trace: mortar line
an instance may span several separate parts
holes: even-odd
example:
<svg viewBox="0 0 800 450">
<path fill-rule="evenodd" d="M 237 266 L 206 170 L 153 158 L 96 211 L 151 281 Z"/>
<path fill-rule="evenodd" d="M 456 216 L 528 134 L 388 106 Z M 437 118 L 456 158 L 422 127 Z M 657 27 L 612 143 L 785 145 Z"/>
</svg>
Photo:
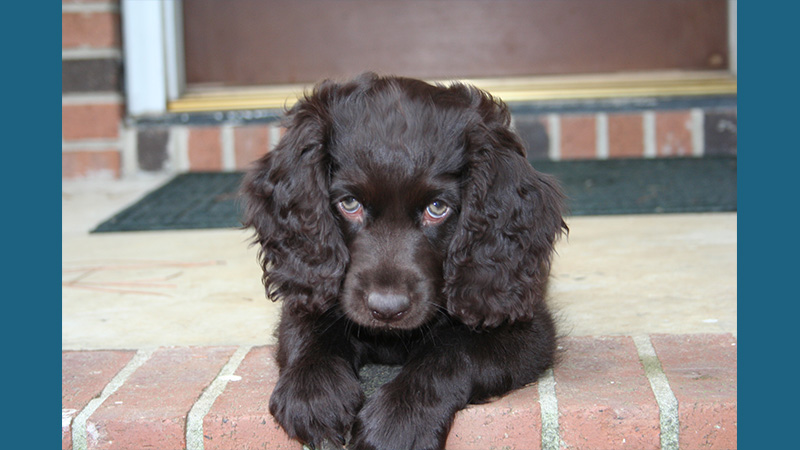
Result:
<svg viewBox="0 0 800 450">
<path fill-rule="evenodd" d="M 596 157 L 599 159 L 608 159 L 610 154 L 609 145 L 608 114 L 604 113 L 598 113 L 596 116 Z"/>
<path fill-rule="evenodd" d="M 95 151 L 113 149 L 117 150 L 121 148 L 121 139 L 89 139 L 85 140 L 78 140 L 62 141 L 62 152 L 83 151 Z"/>
<path fill-rule="evenodd" d="M 656 128 L 655 111 L 645 111 L 643 114 L 643 120 L 644 158 L 655 158 L 657 155 Z"/>
<path fill-rule="evenodd" d="M 67 61 L 74 60 L 99 59 L 121 59 L 122 53 L 119 48 L 68 48 L 66 49 L 62 49 L 62 59 Z"/>
<path fill-rule="evenodd" d="M 704 142 L 705 144 L 705 137 L 704 111 L 699 108 L 694 108 L 690 110 L 691 120 L 691 129 L 692 151 L 692 155 L 696 157 L 702 157 L 705 153 Z"/>
<path fill-rule="evenodd" d="M 123 101 L 123 97 L 121 93 L 113 91 L 102 91 L 98 92 L 74 93 L 62 93 L 62 106 L 89 106 L 97 104 L 109 105 L 120 105 Z"/>
<path fill-rule="evenodd" d="M 67 3 L 69 4 L 62 3 L 62 13 L 81 13 L 85 14 L 94 13 L 119 13 L 120 9 L 119 5 L 114 3 L 96 2 L 88 2 L 86 3 Z"/>
<path fill-rule="evenodd" d="M 169 133 L 168 144 L 168 148 L 171 153 L 171 169 L 176 172 L 189 171 L 190 167 L 188 144 L 189 131 L 187 127 L 183 126 L 174 126 Z"/>
<path fill-rule="evenodd" d="M 280 130 L 281 130 L 280 126 L 274 124 L 269 126 L 269 141 L 267 145 L 269 147 L 266 149 L 264 149 L 264 152 L 271 151 L 277 146 L 280 141 L 281 135 Z"/>
<path fill-rule="evenodd" d="M 559 450 L 561 447 L 561 442 L 558 417 L 559 416 L 557 396 L 555 387 L 556 383 L 552 367 L 546 371 L 539 380 L 537 385 L 539 397 L 541 416 L 541 446 L 542 450 Z"/>
<path fill-rule="evenodd" d="M 222 156 L 221 164 L 224 171 L 231 171 L 235 170 L 235 144 L 234 127 L 228 124 L 220 127 L 221 152 Z"/>
<path fill-rule="evenodd" d="M 551 160 L 557 161 L 561 159 L 561 141 L 560 118 L 558 114 L 548 114 L 547 116 L 549 144 L 548 149 L 548 155 Z"/>
<path fill-rule="evenodd" d="M 216 400 L 222 393 L 235 372 L 247 354 L 251 351 L 252 346 L 240 346 L 233 354 L 222 368 L 215 379 L 204 391 L 192 407 L 187 417 L 186 426 L 186 450 L 204 450 L 203 420 L 210 410 Z"/>
<path fill-rule="evenodd" d="M 87 450 L 87 430 L 86 423 L 88 419 L 103 403 L 108 398 L 122 386 L 135 371 L 151 357 L 155 349 L 140 349 L 126 365 L 105 387 L 99 396 L 91 400 L 74 419 L 72 425 L 72 444 L 74 450 Z"/>
<path fill-rule="evenodd" d="M 138 144 L 138 134 L 134 128 L 122 127 L 120 143 L 121 157 L 121 169 L 123 176 L 135 176 L 139 171 L 138 154 L 137 150 Z"/>
<path fill-rule="evenodd" d="M 679 450 L 679 426 L 678 403 L 663 369 L 648 335 L 633 336 L 634 342 L 640 359 L 659 408 L 660 436 L 661 450 Z"/>
</svg>

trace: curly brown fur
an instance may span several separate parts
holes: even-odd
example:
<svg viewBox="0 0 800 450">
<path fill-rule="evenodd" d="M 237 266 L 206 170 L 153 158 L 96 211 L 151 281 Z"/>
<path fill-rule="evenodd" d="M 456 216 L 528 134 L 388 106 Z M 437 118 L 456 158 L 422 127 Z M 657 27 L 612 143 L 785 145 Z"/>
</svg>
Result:
<svg viewBox="0 0 800 450">
<path fill-rule="evenodd" d="M 532 169 L 518 136 L 512 130 L 506 105 L 470 85 L 434 86 L 415 79 L 379 76 L 369 73 L 344 83 L 324 81 L 286 113 L 286 133 L 275 149 L 259 160 L 246 176 L 242 189 L 246 202 L 244 225 L 254 227 L 268 294 L 283 301 L 277 352 L 280 376 L 270 401 L 270 412 L 290 436 L 315 447 L 328 440 L 355 449 L 442 449 L 457 410 L 534 382 L 554 361 L 555 327 L 544 298 L 555 241 L 564 231 L 562 196 L 555 180 Z M 399 374 L 366 400 L 358 382 L 358 369 L 366 363 L 401 364 Z"/>
</svg>

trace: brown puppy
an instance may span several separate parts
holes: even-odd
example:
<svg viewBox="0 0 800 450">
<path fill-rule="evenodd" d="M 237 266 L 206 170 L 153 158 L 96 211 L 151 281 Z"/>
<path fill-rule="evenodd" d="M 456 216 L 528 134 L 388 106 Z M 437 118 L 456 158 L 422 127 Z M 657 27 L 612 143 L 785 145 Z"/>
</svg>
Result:
<svg viewBox="0 0 800 450">
<path fill-rule="evenodd" d="M 315 447 L 327 440 L 355 449 L 442 449 L 456 411 L 533 382 L 553 363 L 556 331 L 544 299 L 554 243 L 564 230 L 562 196 L 554 180 L 532 169 L 519 138 L 509 127 L 510 117 L 505 105 L 481 90 L 466 85 L 436 86 L 417 80 L 366 74 L 346 83 L 322 82 L 286 114 L 287 132 L 275 149 L 257 162 L 244 181 L 245 225 L 255 228 L 267 291 L 283 302 L 277 357 L 281 374 L 270 401 L 270 411 L 289 435 Z M 357 373 L 365 363 L 401 364 L 399 374 L 365 401 Z"/>
</svg>

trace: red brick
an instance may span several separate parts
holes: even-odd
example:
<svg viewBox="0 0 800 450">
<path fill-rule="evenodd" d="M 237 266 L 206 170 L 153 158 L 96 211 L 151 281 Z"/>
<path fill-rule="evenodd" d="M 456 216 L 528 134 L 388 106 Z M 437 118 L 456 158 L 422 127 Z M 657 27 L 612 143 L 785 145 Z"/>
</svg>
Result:
<svg viewBox="0 0 800 450">
<path fill-rule="evenodd" d="M 297 441 L 291 440 L 274 420 L 268 410 L 268 401 L 278 377 L 278 370 L 273 357 L 274 347 L 268 346 L 252 348 L 235 373 L 242 380 L 230 381 L 224 391 L 217 399 L 204 420 L 203 432 L 206 450 L 228 450 L 244 448 L 285 449 L 298 449 L 302 447 Z M 481 405 L 473 405 L 458 413 L 448 438 L 446 449 L 451 450 L 489 448 L 501 448 L 535 450 L 541 449 L 541 420 L 537 388 L 533 385 L 516 391 L 493 402 Z"/>
<path fill-rule="evenodd" d="M 121 449 L 144 448 L 173 449 L 185 448 L 185 434 L 186 418 L 191 408 L 203 391 L 213 380 L 236 349 L 235 347 L 207 347 L 203 348 L 160 348 L 112 395 L 101 406 L 87 421 L 87 441 L 89 449 Z"/>
<path fill-rule="evenodd" d="M 671 111 L 667 112 L 657 112 L 655 118 L 655 133 L 657 156 L 691 156 L 693 152 L 691 127 L 692 121 L 691 113 L 687 111 Z"/>
<path fill-rule="evenodd" d="M 680 430 L 680 438 L 679 445 L 681 449 L 737 449 L 737 339 L 729 334 L 705 334 L 703 335 L 652 335 L 651 341 L 678 403 Z"/>
<path fill-rule="evenodd" d="M 87 13 L 79 12 L 62 13 L 62 48 L 112 48 L 120 46 L 120 18 L 118 13 L 104 12 L 93 12 Z"/>
<path fill-rule="evenodd" d="M 609 157 L 616 158 L 632 157 L 639 158 L 643 157 L 644 151 L 644 141 L 643 118 L 641 114 L 608 114 L 608 121 Z"/>
<path fill-rule="evenodd" d="M 218 127 L 204 127 L 200 128 L 190 128 L 189 133 L 188 144 L 189 162 L 190 170 L 195 171 L 214 171 L 222 169 L 222 156 L 220 130 Z"/>
<path fill-rule="evenodd" d="M 251 449 L 261 448 L 266 449 L 302 449 L 301 443 L 290 439 L 269 413 L 268 408 L 269 399 L 278 377 L 278 369 L 273 357 L 274 347 L 265 346 L 252 348 L 234 374 L 242 378 L 237 381 L 229 381 L 223 393 L 217 398 L 203 422 L 204 446 L 206 450 Z"/>
<path fill-rule="evenodd" d="M 260 126 L 252 126 L 238 127 L 234 129 L 235 165 L 237 169 L 246 169 L 251 163 L 265 154 L 269 149 L 270 136 L 269 135 L 270 127 L 262 125 Z"/>
<path fill-rule="evenodd" d="M 66 140 L 71 140 L 105 138 L 117 138 L 119 134 L 119 128 L 123 113 L 123 106 L 119 103 L 99 103 L 97 104 L 78 104 L 62 105 L 62 137 Z"/>
<path fill-rule="evenodd" d="M 660 427 L 658 407 L 631 337 L 567 338 L 561 343 L 564 348 L 562 359 L 555 367 L 555 375 L 559 412 L 559 426 L 562 440 L 566 449 L 633 449 L 640 450 L 660 448 Z"/>
<path fill-rule="evenodd" d="M 541 415 L 537 385 L 532 385 L 513 392 L 490 403 L 471 406 L 457 413 L 455 420 L 447 439 L 446 446 L 447 450 L 509 449 L 539 450 L 541 446 Z"/>
<path fill-rule="evenodd" d="M 114 178 L 119 178 L 121 171 L 121 159 L 120 152 L 115 149 L 110 149 L 106 150 L 100 150 L 76 151 L 62 152 L 62 178 L 69 179 L 96 176 L 110 176 Z"/>
<path fill-rule="evenodd" d="M 100 395 L 107 384 L 134 356 L 135 351 L 64 351 L 62 355 L 62 449 L 68 449 L 72 446 L 70 425 L 75 416 L 86 407 L 90 400 Z M 69 422 L 65 424 L 63 418 L 68 418 Z"/>
<path fill-rule="evenodd" d="M 560 155 L 561 159 L 574 159 L 587 158 L 592 159 L 596 158 L 596 121 L 595 116 L 577 115 L 579 116 L 561 116 L 560 121 L 561 136 L 560 143 Z"/>
</svg>

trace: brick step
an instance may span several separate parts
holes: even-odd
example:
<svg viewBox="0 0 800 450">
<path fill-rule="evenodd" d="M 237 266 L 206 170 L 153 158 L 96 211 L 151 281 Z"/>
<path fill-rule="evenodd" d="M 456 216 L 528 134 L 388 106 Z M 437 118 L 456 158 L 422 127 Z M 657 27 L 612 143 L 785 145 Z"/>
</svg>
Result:
<svg viewBox="0 0 800 450">
<path fill-rule="evenodd" d="M 470 406 L 458 414 L 447 441 L 447 449 L 637 449 L 735 449 L 737 445 L 737 339 L 730 334 L 564 337 L 558 365 L 538 382 L 487 404 Z M 268 399 L 278 375 L 271 346 L 253 347 L 167 347 L 134 351 L 62 351 L 62 449 L 299 449 L 303 446 L 287 437 L 267 412 Z"/>
</svg>

